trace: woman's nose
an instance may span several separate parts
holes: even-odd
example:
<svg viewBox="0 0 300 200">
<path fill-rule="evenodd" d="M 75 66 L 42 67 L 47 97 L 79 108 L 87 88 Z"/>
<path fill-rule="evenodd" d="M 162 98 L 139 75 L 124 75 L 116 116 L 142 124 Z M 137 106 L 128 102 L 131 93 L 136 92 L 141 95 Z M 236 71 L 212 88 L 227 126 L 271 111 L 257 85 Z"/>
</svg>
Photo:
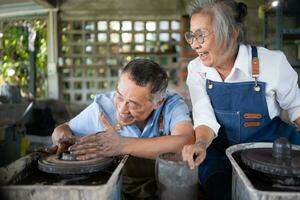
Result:
<svg viewBox="0 0 300 200">
<path fill-rule="evenodd" d="M 191 45 L 191 48 L 194 50 L 196 50 L 202 47 L 200 43 L 196 40 L 194 39 Z"/>
</svg>

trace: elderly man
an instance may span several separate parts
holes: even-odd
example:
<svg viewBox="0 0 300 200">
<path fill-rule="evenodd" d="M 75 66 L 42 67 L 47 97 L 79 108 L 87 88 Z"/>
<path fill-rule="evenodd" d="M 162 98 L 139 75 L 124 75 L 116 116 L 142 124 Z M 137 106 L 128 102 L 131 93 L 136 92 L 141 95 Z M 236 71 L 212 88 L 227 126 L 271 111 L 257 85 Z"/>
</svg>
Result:
<svg viewBox="0 0 300 200">
<path fill-rule="evenodd" d="M 78 115 L 70 121 L 57 127 L 52 134 L 53 143 L 59 146 L 62 144 L 62 139 L 73 135 L 78 136 L 84 136 L 77 139 L 76 144 L 68 149 L 75 155 L 77 160 L 85 160 L 95 158 L 101 156 L 112 156 L 128 154 L 132 156 L 126 165 L 124 171 L 124 194 L 126 198 L 148 198 L 154 195 L 155 191 L 150 185 L 155 186 L 154 171 L 154 161 L 149 159 L 155 159 L 159 154 L 167 152 L 179 152 L 185 144 L 193 143 L 194 139 L 194 134 L 188 108 L 181 97 L 177 94 L 167 91 L 168 80 L 166 72 L 156 63 L 147 59 L 137 59 L 130 62 L 123 68 L 119 82 L 116 91 L 98 95 L 92 103 Z M 135 179 L 132 177 L 137 177 L 137 173 L 147 178 L 139 178 Z M 138 185 L 145 187 L 142 190 Z M 149 179 L 150 174 L 153 178 Z"/>
</svg>

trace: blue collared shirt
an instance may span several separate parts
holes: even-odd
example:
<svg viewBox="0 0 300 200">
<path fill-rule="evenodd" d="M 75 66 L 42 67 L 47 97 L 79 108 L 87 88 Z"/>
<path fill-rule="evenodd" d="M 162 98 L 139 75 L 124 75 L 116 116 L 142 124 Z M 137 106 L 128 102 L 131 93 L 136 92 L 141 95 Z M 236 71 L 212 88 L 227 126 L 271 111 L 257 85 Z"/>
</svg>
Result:
<svg viewBox="0 0 300 200">
<path fill-rule="evenodd" d="M 143 138 L 156 137 L 161 135 L 159 131 L 158 123 L 160 114 L 162 111 L 164 131 L 163 135 L 170 135 L 173 128 L 178 122 L 187 121 L 191 121 L 188 108 L 183 99 L 178 94 L 167 91 L 166 96 L 166 101 L 161 106 L 154 110 L 150 117 L 148 119 L 146 126 L 142 132 L 135 124 L 127 125 L 123 126 L 119 132 L 122 136 L 139 138 Z M 82 136 L 101 131 L 105 130 L 99 119 L 99 114 L 103 111 L 113 126 L 117 123 L 115 118 L 116 112 L 116 108 L 113 101 L 116 92 L 110 92 L 97 95 L 93 103 L 72 119 L 69 121 L 69 126 L 73 134 L 77 136 Z"/>
</svg>

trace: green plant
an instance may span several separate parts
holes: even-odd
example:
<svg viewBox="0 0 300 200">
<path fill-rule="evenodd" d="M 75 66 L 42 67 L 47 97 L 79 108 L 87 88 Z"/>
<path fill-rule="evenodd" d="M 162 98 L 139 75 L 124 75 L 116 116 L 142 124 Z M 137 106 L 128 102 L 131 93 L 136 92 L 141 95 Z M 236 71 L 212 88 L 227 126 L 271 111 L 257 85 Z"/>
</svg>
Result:
<svg viewBox="0 0 300 200">
<path fill-rule="evenodd" d="M 36 97 L 45 97 L 45 91 L 47 71 L 47 39 L 46 22 L 43 20 L 34 20 L 30 21 L 13 21 L 5 22 L 3 27 L 2 34 L 2 45 L 0 45 L 0 84 L 6 82 L 10 84 L 14 84 L 19 85 L 23 92 L 28 93 L 29 73 L 29 60 L 28 35 L 29 37 L 28 27 L 32 27 L 36 31 L 38 35 L 36 61 Z"/>
</svg>

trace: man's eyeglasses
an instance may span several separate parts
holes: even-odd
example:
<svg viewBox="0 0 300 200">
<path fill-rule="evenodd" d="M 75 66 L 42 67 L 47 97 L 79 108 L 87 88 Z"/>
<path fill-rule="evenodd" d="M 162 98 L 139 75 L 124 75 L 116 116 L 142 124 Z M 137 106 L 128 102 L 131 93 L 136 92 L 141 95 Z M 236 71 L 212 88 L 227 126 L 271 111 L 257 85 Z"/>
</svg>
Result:
<svg viewBox="0 0 300 200">
<path fill-rule="evenodd" d="M 128 109 L 131 110 L 135 111 L 139 111 L 143 109 L 144 105 L 140 104 L 137 102 L 132 101 L 124 99 L 124 97 L 117 91 L 116 90 L 115 97 L 115 101 L 119 103 L 123 103 L 125 100 L 127 107 L 128 105 Z"/>
<path fill-rule="evenodd" d="M 201 29 L 197 30 L 193 33 L 194 32 L 189 31 L 185 33 L 185 40 L 186 40 L 188 44 L 192 45 L 194 41 L 195 38 L 199 44 L 203 44 L 204 43 L 206 38 L 209 34 L 209 31 L 207 30 L 202 30 L 204 29 L 200 30 Z"/>
</svg>

